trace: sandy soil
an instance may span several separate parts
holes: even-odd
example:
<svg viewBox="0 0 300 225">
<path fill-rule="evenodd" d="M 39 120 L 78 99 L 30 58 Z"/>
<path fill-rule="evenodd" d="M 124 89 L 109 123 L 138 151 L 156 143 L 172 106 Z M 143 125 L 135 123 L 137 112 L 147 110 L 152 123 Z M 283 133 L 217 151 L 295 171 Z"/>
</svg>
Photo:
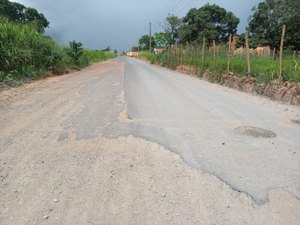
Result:
<svg viewBox="0 0 300 225">
<path fill-rule="evenodd" d="M 51 224 L 73 225 L 78 224 L 105 225 L 130 224 L 186 224 L 299 224 L 300 202 L 288 193 L 276 189 L 269 192 L 269 202 L 263 205 L 257 205 L 246 195 L 232 189 L 217 178 L 213 176 L 191 168 L 183 162 L 181 158 L 158 144 L 130 136 L 114 138 L 105 138 L 101 127 L 91 129 L 92 125 L 86 128 L 81 124 L 80 120 L 84 121 L 85 117 L 81 118 L 81 113 L 87 109 L 86 102 L 101 110 L 93 112 L 102 117 L 98 120 L 92 120 L 93 124 L 104 120 L 104 127 L 113 126 L 117 121 L 126 124 L 131 122 L 124 111 L 123 94 L 118 81 L 123 76 L 118 75 L 123 69 L 123 65 L 115 62 L 104 62 L 88 68 L 82 71 L 64 76 L 51 78 L 4 91 L 0 95 L 0 221 L 0 225 Z M 102 88 L 96 85 L 99 99 L 88 99 L 96 82 L 103 84 Z M 90 135 L 81 139 L 78 132 L 83 126 Z M 79 120 L 78 124 L 69 125 L 68 121 L 74 117 Z M 110 101 L 110 92 L 114 92 L 115 106 Z M 118 107 L 119 111 L 115 112 L 109 108 Z M 107 115 L 117 114 L 113 120 Z M 93 118 L 91 110 L 88 117 Z M 99 135 L 94 135 L 94 130 Z"/>
</svg>

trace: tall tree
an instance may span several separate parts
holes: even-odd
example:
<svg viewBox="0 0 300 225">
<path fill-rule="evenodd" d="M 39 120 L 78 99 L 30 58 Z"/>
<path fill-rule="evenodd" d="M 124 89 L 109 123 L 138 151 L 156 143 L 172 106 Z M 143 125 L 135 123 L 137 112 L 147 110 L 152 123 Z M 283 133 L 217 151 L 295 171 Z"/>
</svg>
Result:
<svg viewBox="0 0 300 225">
<path fill-rule="evenodd" d="M 286 41 L 286 46 L 289 46 L 295 49 L 300 49 L 300 1 L 290 0 L 265 0 L 252 9 L 253 13 L 249 20 L 249 25 L 247 29 L 253 42 L 257 45 L 269 45 L 278 48 L 280 43 L 281 31 L 283 23 L 287 26 Z"/>
<path fill-rule="evenodd" d="M 38 12 L 36 9 L 32 8 L 26 8 L 25 13 L 24 11 L 25 18 L 25 22 L 31 22 L 35 23 L 36 26 L 39 32 L 43 33 L 45 28 L 49 26 L 50 23 L 49 22 L 44 16 L 43 14 Z"/>
<path fill-rule="evenodd" d="M 239 19 L 231 12 L 226 11 L 225 9 L 217 5 L 213 4 L 207 4 L 202 7 L 198 9 L 194 8 L 190 10 L 183 20 L 184 24 L 180 30 L 180 33 L 182 38 L 182 42 L 186 42 L 201 41 L 205 36 L 208 42 L 208 43 L 213 41 L 220 42 L 226 41 L 229 35 L 236 34 L 237 30 L 237 26 L 239 23 Z"/>
<path fill-rule="evenodd" d="M 143 35 L 139 40 L 139 45 L 142 51 L 143 50 L 149 50 L 150 42 L 150 36 L 148 35 Z M 154 47 L 156 47 L 156 44 L 154 38 L 152 38 L 151 42 L 151 46 Z"/>
<path fill-rule="evenodd" d="M 155 44 L 156 42 L 156 47 L 161 48 L 165 48 L 170 42 L 170 37 L 167 33 L 161 32 L 157 33 L 155 33 L 154 38 Z"/>
<path fill-rule="evenodd" d="M 9 19 L 10 20 L 16 22 L 23 22 L 25 18 L 24 13 L 24 12 L 26 8 L 25 6 L 19 3 L 15 2 L 11 2 L 7 0 L 0 0 L 0 16 L 2 16 Z"/>
<path fill-rule="evenodd" d="M 177 43 L 179 40 L 179 29 L 182 25 L 182 19 L 179 18 L 173 15 L 171 15 L 166 18 L 165 28 L 165 32 L 167 35 L 169 40 L 169 44 L 171 45 Z"/>
<path fill-rule="evenodd" d="M 7 0 L 0 0 L 0 16 L 7 18 L 10 20 L 14 22 L 21 23 L 31 23 L 35 24 L 38 31 L 42 33 L 43 33 L 45 28 L 49 26 L 49 22 L 42 13 L 39 13 L 36 9 L 32 8 L 27 8 L 23 5 L 19 3 L 15 2 L 11 2 Z"/>
</svg>

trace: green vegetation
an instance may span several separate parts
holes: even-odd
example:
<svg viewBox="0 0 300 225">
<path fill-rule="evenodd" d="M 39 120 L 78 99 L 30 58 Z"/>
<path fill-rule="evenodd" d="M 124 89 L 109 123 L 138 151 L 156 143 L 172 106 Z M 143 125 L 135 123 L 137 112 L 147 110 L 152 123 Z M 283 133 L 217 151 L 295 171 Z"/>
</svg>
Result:
<svg viewBox="0 0 300 225">
<path fill-rule="evenodd" d="M 250 19 L 248 28 L 247 29 L 250 35 L 250 46 L 269 45 L 273 48 L 275 47 L 278 48 L 279 46 L 281 34 L 281 29 L 284 24 L 287 26 L 286 41 L 285 46 L 292 49 L 296 50 L 300 50 L 300 1 L 290 0 L 266 0 L 258 4 L 259 5 L 253 8 L 253 14 Z"/>
<path fill-rule="evenodd" d="M 11 2 L 7 0 L 0 0 L 0 17 L 3 17 L 9 19 L 9 20 L 17 23 L 26 24 L 30 23 L 31 24 L 35 26 L 37 30 L 41 33 L 43 33 L 45 28 L 49 26 L 50 22 L 47 20 L 43 14 L 38 12 L 36 9 L 32 8 L 28 8 L 21 4 L 16 2 Z"/>
<path fill-rule="evenodd" d="M 177 16 L 171 15 L 168 16 L 165 21 L 165 28 L 164 32 L 155 33 L 151 43 L 153 48 L 165 48 L 175 44 L 198 43 L 202 41 L 204 36 L 210 43 L 214 40 L 218 43 L 224 42 L 228 39 L 229 35 L 235 34 L 239 23 L 239 19 L 231 12 L 226 11 L 225 9 L 217 5 L 213 4 L 206 4 L 198 9 L 194 8 L 189 11 L 186 16 L 182 18 L 178 18 Z M 142 35 L 139 40 L 139 50 L 149 50 L 149 45 L 150 39 L 149 35 Z"/>
<path fill-rule="evenodd" d="M 62 52 L 63 50 L 57 46 L 51 38 L 44 36 L 36 30 L 34 26 L 29 24 L 16 24 L 5 19 L 0 19 L 0 68 L 1 74 L 0 81 L 14 79 L 18 80 L 24 78 L 36 78 L 46 73 L 43 72 L 50 68 L 59 69 L 65 65 L 63 61 Z"/>
<path fill-rule="evenodd" d="M 189 43 L 202 41 L 204 37 L 210 42 L 214 40 L 218 43 L 224 42 L 228 40 L 228 36 L 237 32 L 237 26 L 240 20 L 231 12 L 227 11 L 223 8 L 214 4 L 207 4 L 202 7 L 198 9 L 192 8 L 188 13 L 183 19 L 183 23 L 179 31 L 182 43 L 190 42 Z"/>
<path fill-rule="evenodd" d="M 109 51 L 92 50 L 88 49 L 84 49 L 83 52 L 83 58 L 88 59 L 86 60 L 90 63 L 94 63 L 103 61 L 116 57 L 116 54 L 118 53 L 113 53 Z"/>
<path fill-rule="evenodd" d="M 116 53 L 111 53 L 109 47 L 101 51 L 84 49 L 82 42 L 71 41 L 68 46 L 64 46 L 58 45 L 51 37 L 43 35 L 44 29 L 48 27 L 50 23 L 43 14 L 32 8 L 27 8 L 22 4 L 5 0 L 0 0 L 0 82 L 7 81 L 25 81 L 44 77 L 50 74 L 62 74 L 74 69 L 78 70 L 89 65 L 91 63 L 103 61 L 115 57 Z"/>
<path fill-rule="evenodd" d="M 195 68 L 199 76 L 202 76 L 207 71 L 216 76 L 211 79 L 219 82 L 222 74 L 226 73 L 227 69 L 227 49 L 224 47 L 214 58 L 214 54 L 206 48 L 204 58 L 204 62 L 202 65 L 202 58 L 201 49 L 191 45 L 183 46 L 178 45 L 170 49 L 161 54 L 150 54 L 147 52 L 142 52 L 140 56 L 149 60 L 151 64 L 155 63 L 175 70 L 180 65 L 184 65 Z M 272 57 L 260 56 L 251 55 L 251 75 L 256 78 L 257 82 L 262 83 L 267 83 L 278 78 L 278 74 L 279 62 L 278 58 L 273 59 Z M 283 78 L 285 81 L 300 82 L 300 57 L 290 55 L 285 57 L 283 63 Z M 241 76 L 247 76 L 247 63 L 245 55 L 236 55 L 231 58 L 230 70 L 233 74 Z M 285 55 L 289 55 L 287 51 Z"/>
<path fill-rule="evenodd" d="M 91 63 L 101 61 L 115 57 L 114 53 L 83 49 L 82 43 L 73 41 L 69 43 L 69 46 L 65 47 L 56 44 L 50 37 L 45 36 L 36 29 L 35 25 L 29 24 L 21 24 L 12 22 L 7 19 L 0 18 L 0 81 L 13 80 L 27 80 L 47 76 L 48 72 L 49 71 L 55 74 L 61 74 L 73 69 L 79 69 L 88 65 Z"/>
<path fill-rule="evenodd" d="M 147 59 L 152 63 L 156 63 L 174 69 L 180 65 L 184 65 L 194 68 L 201 77 L 204 73 L 210 74 L 213 80 L 221 81 L 222 77 L 221 75 L 228 72 L 228 54 L 231 55 L 230 60 L 230 72 L 239 76 L 248 76 L 248 70 L 246 56 L 238 52 L 234 53 L 234 49 L 241 48 L 245 53 L 245 33 L 238 35 L 236 33 L 239 20 L 234 14 L 214 4 L 207 4 L 197 9 L 190 9 L 186 16 L 180 18 L 170 14 L 165 21 L 165 28 L 164 32 L 154 34 L 152 46 L 166 49 L 163 54 L 149 54 L 149 52 L 144 52 L 139 55 Z M 251 71 L 251 76 L 256 78 L 257 82 L 266 83 L 278 78 L 279 62 L 279 46 L 281 38 L 282 26 L 286 25 L 286 31 L 284 43 L 283 66 L 283 80 L 287 81 L 300 82 L 300 1 L 288 0 L 264 0 L 252 9 L 253 14 L 250 18 L 249 23 L 247 28 L 250 48 L 252 53 L 250 57 Z M 146 35 L 139 39 L 140 46 L 136 46 L 132 49 L 148 50 L 150 36 Z M 228 41 L 230 36 L 234 36 L 230 52 L 228 49 Z M 266 46 L 263 54 L 253 49 L 261 46 Z M 202 63 L 202 46 L 205 37 L 205 47 L 204 60 Z M 216 56 L 212 53 L 215 42 L 217 51 Z M 276 54 L 272 54 L 274 47 Z"/>
</svg>

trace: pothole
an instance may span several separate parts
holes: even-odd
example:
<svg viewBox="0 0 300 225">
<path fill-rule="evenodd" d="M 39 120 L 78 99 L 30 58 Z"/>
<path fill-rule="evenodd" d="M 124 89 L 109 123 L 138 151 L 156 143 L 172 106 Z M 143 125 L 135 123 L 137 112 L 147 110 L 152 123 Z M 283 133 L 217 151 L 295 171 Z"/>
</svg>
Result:
<svg viewBox="0 0 300 225">
<path fill-rule="evenodd" d="M 241 135 L 248 136 L 256 138 L 272 138 L 276 137 L 276 133 L 272 132 L 272 131 L 256 127 L 248 126 L 243 126 L 235 129 L 235 131 L 236 133 Z"/>
<path fill-rule="evenodd" d="M 291 120 L 292 122 L 297 124 L 300 125 L 300 120 Z"/>
</svg>

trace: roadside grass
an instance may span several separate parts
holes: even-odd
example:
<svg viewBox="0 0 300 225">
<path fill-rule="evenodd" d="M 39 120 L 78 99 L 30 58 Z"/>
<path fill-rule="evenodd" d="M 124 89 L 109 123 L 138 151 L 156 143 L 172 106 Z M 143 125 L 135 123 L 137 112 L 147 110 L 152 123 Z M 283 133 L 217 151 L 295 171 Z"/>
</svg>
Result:
<svg viewBox="0 0 300 225">
<path fill-rule="evenodd" d="M 108 51 L 92 50 L 88 49 L 84 49 L 83 56 L 83 57 L 87 59 L 89 63 L 94 63 L 109 60 L 107 59 L 115 58 L 116 56 L 116 54 Z"/>
<path fill-rule="evenodd" d="M 74 62 L 68 53 L 70 52 L 70 46 L 62 46 L 56 43 L 51 37 L 43 35 L 36 30 L 36 26 L 29 24 L 19 24 L 12 22 L 7 19 L 0 17 L 0 82 L 13 81 L 20 81 L 22 82 L 34 79 L 45 77 L 52 73 L 53 74 L 62 74 L 74 69 L 80 69 L 87 66 L 91 63 L 103 61 L 116 56 L 116 54 L 108 52 L 104 52 L 95 50 L 84 49 L 79 61 Z"/>
<path fill-rule="evenodd" d="M 173 69 L 180 65 L 184 65 L 196 68 L 199 76 L 203 75 L 205 70 L 220 76 L 227 72 L 228 57 L 225 49 L 220 50 L 219 54 L 214 56 L 213 53 L 206 50 L 203 65 L 202 60 L 201 50 L 189 46 L 185 48 L 170 50 L 170 49 L 161 54 L 150 54 L 147 52 L 141 52 L 140 56 L 147 59 L 152 63 L 154 63 Z M 274 60 L 272 57 L 250 55 L 251 71 L 251 76 L 255 78 L 258 83 L 268 83 L 278 78 L 279 59 L 276 56 Z M 285 56 L 283 62 L 283 81 L 300 82 L 300 57 L 293 57 L 288 51 L 284 54 Z M 247 62 L 245 56 L 235 55 L 231 57 L 230 70 L 234 75 L 241 76 L 247 76 Z"/>
</svg>

